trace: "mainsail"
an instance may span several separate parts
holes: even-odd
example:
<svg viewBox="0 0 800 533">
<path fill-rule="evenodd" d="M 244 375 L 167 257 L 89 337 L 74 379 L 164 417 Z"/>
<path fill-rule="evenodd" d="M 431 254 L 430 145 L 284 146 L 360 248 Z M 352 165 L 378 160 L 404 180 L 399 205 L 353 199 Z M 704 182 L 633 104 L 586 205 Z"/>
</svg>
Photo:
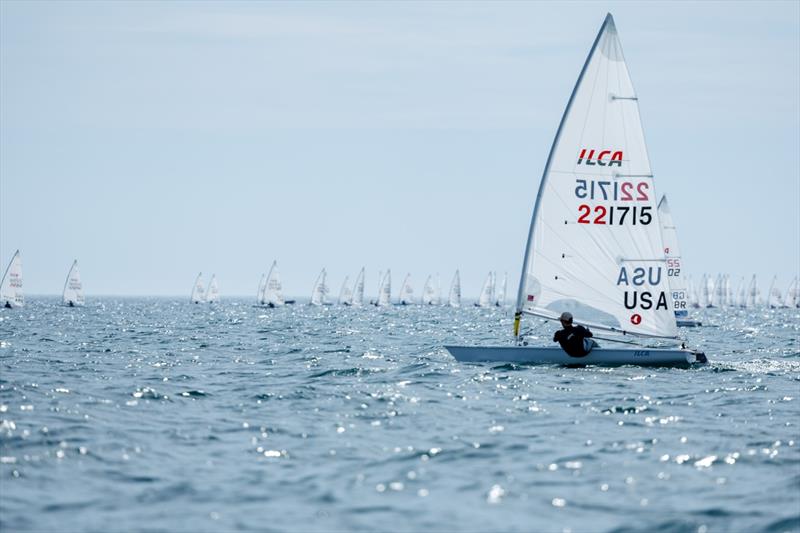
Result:
<svg viewBox="0 0 800 533">
<path fill-rule="evenodd" d="M 757 283 L 757 279 L 755 273 L 752 278 L 747 291 L 746 302 L 746 307 L 757 307 L 760 303 L 760 291 Z"/>
<path fill-rule="evenodd" d="M 777 281 L 777 276 L 774 276 L 771 284 L 767 298 L 768 298 L 768 307 L 773 308 L 781 308 L 785 307 L 783 295 L 776 283 Z"/>
<path fill-rule="evenodd" d="M 398 298 L 401 305 L 409 305 L 414 304 L 414 300 L 413 289 L 411 285 L 411 276 L 409 272 L 404 279 L 399 292 Z"/>
<path fill-rule="evenodd" d="M 346 276 L 341 287 L 338 299 L 338 304 L 348 306 L 352 305 L 352 301 L 353 295 L 352 290 L 348 287 L 349 276 Z"/>
<path fill-rule="evenodd" d="M 216 279 L 215 274 L 212 274 L 207 291 L 206 300 L 209 303 L 214 303 L 219 301 L 219 291 L 218 284 Z"/>
<path fill-rule="evenodd" d="M 613 18 L 609 13 L 600 29 L 568 103 L 548 157 L 535 204 L 525 253 L 516 309 L 514 333 L 519 335 L 519 320 L 523 313 L 554 319 L 563 311 L 571 311 L 576 322 L 615 331 L 646 336 L 676 338 L 677 326 L 670 297 L 660 222 L 656 206 L 656 193 L 638 109 L 638 100 L 631 81 Z"/>
<path fill-rule="evenodd" d="M 360 307 L 363 305 L 364 289 L 364 279 L 365 271 L 363 266 L 356 279 L 354 286 L 352 301 L 352 305 L 356 307 Z"/>
<path fill-rule="evenodd" d="M 21 256 L 19 250 L 17 250 L 8 265 L 0 284 L 0 306 L 7 307 L 21 307 L 24 305 L 22 269 Z"/>
<path fill-rule="evenodd" d="M 316 281 L 312 290 L 311 305 L 324 305 L 326 302 L 326 294 L 329 292 L 326 284 L 326 270 L 323 268 Z"/>
<path fill-rule="evenodd" d="M 264 296 L 266 284 L 266 275 L 263 273 L 258 285 L 257 294 L 257 304 L 262 305 L 265 303 Z"/>
<path fill-rule="evenodd" d="M 378 294 L 378 298 L 376 304 L 378 306 L 389 306 L 391 303 L 391 271 L 387 270 L 382 279 L 379 288 Z"/>
<path fill-rule="evenodd" d="M 449 294 L 449 307 L 461 307 L 461 290 L 460 277 L 459 270 L 457 269 L 452 280 L 450 289 Z"/>
<path fill-rule="evenodd" d="M 494 295 L 494 275 L 492 271 L 490 271 L 487 276 L 482 287 L 478 302 L 476 303 L 480 307 L 488 307 L 493 305 Z"/>
<path fill-rule="evenodd" d="M 77 260 L 75 260 L 72 265 L 68 273 L 65 283 L 62 295 L 62 300 L 65 305 L 76 306 L 84 305 L 85 301 L 82 284 L 77 264 Z"/>
<path fill-rule="evenodd" d="M 786 306 L 796 308 L 800 308 L 800 288 L 798 285 L 798 278 L 794 277 L 792 282 L 787 290 L 785 301 Z"/>
<path fill-rule="evenodd" d="M 199 273 L 194 283 L 190 299 L 191 302 L 196 304 L 201 303 L 205 300 L 205 294 L 204 287 L 202 281 L 202 273 Z"/>
<path fill-rule="evenodd" d="M 421 299 L 421 303 L 424 305 L 432 305 L 436 304 L 436 291 L 433 285 L 433 277 L 429 275 L 426 280 L 423 289 Z"/>
<path fill-rule="evenodd" d="M 277 266 L 277 261 L 274 260 L 269 271 L 264 288 L 262 303 L 271 307 L 283 306 L 285 302 L 282 290 L 282 286 L 279 272 Z"/>
<path fill-rule="evenodd" d="M 507 285 L 507 273 L 505 273 L 499 290 L 496 296 L 495 305 L 499 307 L 504 307 L 505 305 Z"/>
<path fill-rule="evenodd" d="M 674 224 L 666 195 L 663 195 L 658 205 L 658 210 L 667 265 L 667 274 L 674 310 L 676 317 L 688 317 L 688 289 L 683 277 L 682 259 L 679 248 L 676 228 Z"/>
<path fill-rule="evenodd" d="M 727 293 L 725 285 L 725 278 L 723 274 L 718 274 L 714 284 L 713 303 L 717 307 L 726 307 L 726 295 Z"/>
</svg>

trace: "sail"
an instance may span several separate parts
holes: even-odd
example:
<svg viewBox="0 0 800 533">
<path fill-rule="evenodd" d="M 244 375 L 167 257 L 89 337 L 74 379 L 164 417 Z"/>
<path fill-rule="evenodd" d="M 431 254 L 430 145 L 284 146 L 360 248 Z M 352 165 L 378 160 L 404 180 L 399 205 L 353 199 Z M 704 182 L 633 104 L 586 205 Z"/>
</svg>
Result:
<svg viewBox="0 0 800 533">
<path fill-rule="evenodd" d="M 263 273 L 258 286 L 257 293 L 257 304 L 262 305 L 265 303 L 265 295 L 264 297 L 267 276 Z"/>
<path fill-rule="evenodd" d="M 264 288 L 262 303 L 274 307 L 284 305 L 285 301 L 282 291 L 282 285 L 279 272 L 277 266 L 277 261 L 274 260 L 269 271 Z"/>
<path fill-rule="evenodd" d="M 423 289 L 421 299 L 421 303 L 424 305 L 434 305 L 436 297 L 436 291 L 433 285 L 433 278 L 430 274 L 426 280 Z"/>
<path fill-rule="evenodd" d="M 205 299 L 205 292 L 204 287 L 202 281 L 202 273 L 199 273 L 194 283 L 190 299 L 191 303 L 202 303 Z"/>
<path fill-rule="evenodd" d="M 380 283 L 378 297 L 376 305 L 381 306 L 381 307 L 390 305 L 391 301 L 391 273 L 388 269 Z"/>
<path fill-rule="evenodd" d="M 714 285 L 713 302 L 716 307 L 726 307 L 726 296 L 725 277 L 721 274 L 719 274 L 716 279 Z"/>
<path fill-rule="evenodd" d="M 748 287 L 746 298 L 746 307 L 757 307 L 760 303 L 760 291 L 758 287 L 756 275 L 754 274 Z"/>
<path fill-rule="evenodd" d="M 691 275 L 689 275 L 686 282 L 687 288 L 687 302 L 690 307 L 695 308 L 699 307 L 697 296 L 694 286 Z"/>
<path fill-rule="evenodd" d="M 777 285 L 777 276 L 774 276 L 769 291 L 767 298 L 768 298 L 768 307 L 773 308 L 781 308 L 785 307 L 784 302 L 783 295 Z"/>
<path fill-rule="evenodd" d="M 311 305 L 324 305 L 326 302 L 326 295 L 328 291 L 326 283 L 326 270 L 323 268 L 316 281 L 312 290 Z"/>
<path fill-rule="evenodd" d="M 507 285 L 507 273 L 504 273 L 504 276 L 498 292 L 496 296 L 495 305 L 499 307 L 504 307 L 505 305 Z"/>
<path fill-rule="evenodd" d="M 785 299 L 785 305 L 789 307 L 796 308 L 800 308 L 800 288 L 798 285 L 798 277 L 794 277 L 787 290 L 787 293 Z"/>
<path fill-rule="evenodd" d="M 480 307 L 488 307 L 493 305 L 494 279 L 493 272 L 490 271 L 487 276 L 482 287 L 477 305 Z"/>
<path fill-rule="evenodd" d="M 352 305 L 356 307 L 360 307 L 363 305 L 364 289 L 364 281 L 365 271 L 363 266 L 356 279 L 354 286 L 352 300 Z"/>
<path fill-rule="evenodd" d="M 0 284 L 0 306 L 7 307 L 20 307 L 24 306 L 22 267 L 20 251 L 17 250 L 8 265 Z"/>
<path fill-rule="evenodd" d="M 713 283 L 709 277 L 705 273 L 701 279 L 700 286 L 700 292 L 698 302 L 700 307 L 704 308 L 708 307 L 712 307 L 712 299 L 713 289 L 712 285 Z"/>
<path fill-rule="evenodd" d="M 747 305 L 747 298 L 746 294 L 747 286 L 745 282 L 745 278 L 743 276 L 740 281 L 737 293 L 736 301 L 735 305 L 744 309 Z"/>
<path fill-rule="evenodd" d="M 461 307 L 461 290 L 460 277 L 459 270 L 456 270 L 453 278 L 451 284 L 449 295 L 449 303 L 450 307 Z"/>
<path fill-rule="evenodd" d="M 341 305 L 346 305 L 348 306 L 352 304 L 352 300 L 353 296 L 352 290 L 348 287 L 349 276 L 346 276 L 341 287 L 338 299 L 338 303 Z"/>
<path fill-rule="evenodd" d="M 213 273 L 208 286 L 206 300 L 209 303 L 214 303 L 219 301 L 219 291 L 218 284 L 215 275 Z"/>
<path fill-rule="evenodd" d="M 414 303 L 413 289 L 411 285 L 411 277 L 410 273 L 405 276 L 398 296 L 400 305 L 409 305 Z"/>
<path fill-rule="evenodd" d="M 682 259 L 679 247 L 676 228 L 674 224 L 666 195 L 663 195 L 658 205 L 658 210 L 667 265 L 667 276 L 675 314 L 676 317 L 688 317 L 688 288 L 684 280 L 683 273 Z"/>
<path fill-rule="evenodd" d="M 74 306 L 84 305 L 85 302 L 82 283 L 78 269 L 77 260 L 75 260 L 72 265 L 68 273 L 65 283 L 62 295 L 62 300 L 64 304 Z"/>
<path fill-rule="evenodd" d="M 670 293 L 654 184 L 639 113 L 637 97 L 629 75 L 613 18 L 609 14 L 602 25 L 573 91 L 552 145 L 536 199 L 524 260 L 516 307 L 515 334 L 519 331 L 519 318 L 522 312 L 553 319 L 564 311 L 571 311 L 576 322 L 639 335 L 674 338 L 678 334 Z"/>
</svg>

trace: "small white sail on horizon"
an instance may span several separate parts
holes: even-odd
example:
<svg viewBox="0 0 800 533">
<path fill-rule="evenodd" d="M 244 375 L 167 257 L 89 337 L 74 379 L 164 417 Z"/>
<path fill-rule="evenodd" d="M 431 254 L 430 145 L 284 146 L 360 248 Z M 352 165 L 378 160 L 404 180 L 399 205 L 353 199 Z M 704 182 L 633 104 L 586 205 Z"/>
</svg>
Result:
<svg viewBox="0 0 800 533">
<path fill-rule="evenodd" d="M 434 279 L 430 274 L 426 279 L 425 283 L 423 287 L 421 298 L 421 305 L 436 305 L 436 292 L 433 286 L 432 280 Z"/>
<path fill-rule="evenodd" d="M 478 301 L 475 305 L 479 307 L 489 307 L 494 305 L 494 273 L 490 270 L 481 289 Z"/>
<path fill-rule="evenodd" d="M 713 307 L 712 299 L 713 291 L 713 283 L 710 278 L 710 277 L 705 274 L 704 273 L 700 283 L 700 292 L 698 300 L 699 306 L 702 308 L 706 308 Z"/>
<path fill-rule="evenodd" d="M 205 301 L 205 292 L 204 287 L 202 281 L 202 272 L 198 274 L 198 275 L 193 286 L 190 298 L 191 303 L 197 304 L 201 303 Z"/>
<path fill-rule="evenodd" d="M 506 296 L 507 286 L 507 271 L 504 276 L 498 292 L 495 299 L 495 305 L 498 307 L 505 307 Z"/>
<path fill-rule="evenodd" d="M 348 287 L 349 276 L 345 276 L 342 286 L 339 293 L 338 302 L 339 305 L 350 306 L 352 305 L 353 294 L 352 290 Z"/>
<path fill-rule="evenodd" d="M 714 282 L 713 299 L 712 299 L 714 306 L 722 308 L 726 307 L 726 297 L 725 280 L 723 274 L 718 274 Z"/>
<path fill-rule="evenodd" d="M 775 275 L 772 280 L 767 298 L 767 306 L 770 308 L 781 308 L 785 307 L 783 295 L 777 285 L 777 275 Z"/>
<path fill-rule="evenodd" d="M 212 274 L 208 287 L 206 294 L 206 302 L 210 304 L 215 303 L 219 301 L 219 289 L 215 274 Z"/>
<path fill-rule="evenodd" d="M 62 294 L 62 303 L 71 307 L 84 305 L 85 301 L 82 283 L 78 268 L 78 263 L 75 259 L 68 273 Z"/>
<path fill-rule="evenodd" d="M 360 307 L 363 305 L 364 291 L 364 284 L 365 270 L 363 266 L 356 279 L 354 286 L 352 300 L 352 306 L 356 307 Z"/>
<path fill-rule="evenodd" d="M 458 268 L 454 274 L 451 284 L 449 295 L 448 303 L 450 307 L 454 307 L 456 308 L 461 307 L 461 291 L 460 276 Z"/>
<path fill-rule="evenodd" d="M 277 266 L 277 261 L 274 259 L 267 276 L 263 291 L 262 304 L 271 307 L 276 307 L 283 306 L 286 302 L 282 290 L 282 285 L 279 272 Z"/>
<path fill-rule="evenodd" d="M 751 308 L 760 306 L 761 302 L 760 290 L 758 286 L 756 275 L 754 274 L 748 287 L 747 294 L 746 302 L 746 306 Z"/>
<path fill-rule="evenodd" d="M 12 257 L 0 282 L 0 306 L 9 308 L 24 307 L 23 282 L 21 256 L 19 249 L 15 253 Z"/>
<path fill-rule="evenodd" d="M 414 299 L 413 289 L 411 283 L 411 276 L 408 272 L 401 286 L 398 296 L 398 303 L 401 305 L 411 305 L 415 304 Z"/>
<path fill-rule="evenodd" d="M 789 286 L 786 293 L 785 302 L 786 306 L 792 308 L 800 308 L 800 287 L 798 284 L 798 278 L 799 277 L 795 276 Z"/>
<path fill-rule="evenodd" d="M 385 307 L 391 305 L 391 271 L 389 268 L 384 275 L 379 286 L 378 296 L 375 305 L 379 307 Z"/>
<path fill-rule="evenodd" d="M 264 296 L 265 289 L 266 285 L 267 275 L 262 273 L 261 279 L 260 279 L 257 291 L 257 296 L 256 300 L 258 305 L 262 305 L 265 303 Z"/>
<path fill-rule="evenodd" d="M 742 276 L 737 291 L 736 306 L 743 308 L 747 308 L 747 287 L 744 276 Z"/>
<path fill-rule="evenodd" d="M 319 306 L 326 304 L 326 296 L 328 292 L 328 288 L 326 282 L 326 278 L 327 274 L 325 268 L 323 268 L 316 281 L 312 290 L 311 305 Z"/>
</svg>

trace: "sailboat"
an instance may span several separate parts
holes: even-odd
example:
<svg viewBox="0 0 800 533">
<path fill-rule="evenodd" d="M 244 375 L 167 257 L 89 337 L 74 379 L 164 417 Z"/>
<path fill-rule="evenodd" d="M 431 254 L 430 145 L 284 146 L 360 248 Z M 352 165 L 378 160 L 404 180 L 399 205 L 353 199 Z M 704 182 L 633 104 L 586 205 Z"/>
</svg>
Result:
<svg viewBox="0 0 800 533">
<path fill-rule="evenodd" d="M 789 286 L 785 299 L 785 303 L 787 307 L 794 308 L 800 308 L 800 288 L 798 285 L 798 278 L 795 276 Z"/>
<path fill-rule="evenodd" d="M 694 308 L 699 308 L 698 299 L 697 301 L 697 296 L 694 285 L 690 274 L 687 278 L 687 300 L 689 307 Z"/>
<path fill-rule="evenodd" d="M 713 299 L 713 304 L 717 307 L 721 308 L 726 307 L 726 297 L 725 278 L 723 274 L 718 274 L 715 280 L 714 286 Z"/>
<path fill-rule="evenodd" d="M 354 286 L 352 300 L 351 304 L 355 307 L 360 307 L 363 305 L 364 291 L 364 282 L 365 270 L 363 266 L 356 279 Z"/>
<path fill-rule="evenodd" d="M 352 305 L 353 291 L 348 287 L 349 276 L 346 276 L 344 280 L 341 288 L 339 294 L 338 301 L 339 305 L 350 306 Z"/>
<path fill-rule="evenodd" d="M 84 305 L 85 301 L 82 284 L 77 264 L 77 260 L 75 260 L 70 269 L 67 276 L 62 294 L 62 302 L 66 305 L 72 307 Z"/>
<path fill-rule="evenodd" d="M 327 305 L 326 296 L 328 292 L 328 288 L 326 282 L 326 276 L 327 276 L 325 268 L 323 268 L 314 284 L 312 291 L 312 295 L 310 304 L 316 306 Z"/>
<path fill-rule="evenodd" d="M 421 301 L 422 305 L 435 305 L 439 302 L 436 301 L 436 291 L 433 285 L 433 278 L 430 274 L 426 279 L 425 283 L 422 290 Z"/>
<path fill-rule="evenodd" d="M 448 302 L 450 307 L 454 307 L 457 308 L 461 306 L 461 290 L 460 277 L 459 270 L 457 269 L 452 280 L 450 289 L 449 294 L 449 298 Z"/>
<path fill-rule="evenodd" d="M 505 307 L 506 294 L 507 286 L 507 273 L 504 273 L 504 277 L 499 290 L 496 296 L 495 303 L 496 307 Z"/>
<path fill-rule="evenodd" d="M 261 294 L 259 299 L 259 303 L 272 308 L 282 306 L 287 303 L 293 303 L 293 301 L 285 301 L 282 291 L 282 285 L 279 272 L 277 266 L 277 261 L 274 260 L 266 277 L 261 287 Z"/>
<path fill-rule="evenodd" d="M 399 292 L 398 297 L 398 305 L 412 305 L 415 303 L 414 300 L 413 289 L 411 285 L 411 276 L 409 272 L 404 279 Z"/>
<path fill-rule="evenodd" d="M 207 291 L 206 298 L 206 303 L 215 303 L 219 301 L 219 291 L 218 284 L 216 279 L 215 274 L 212 274 Z"/>
<path fill-rule="evenodd" d="M 258 305 L 264 305 L 265 301 L 264 300 L 264 292 L 266 284 L 266 274 L 261 273 L 263 274 L 259 282 L 256 299 Z"/>
<path fill-rule="evenodd" d="M 745 279 L 743 276 L 740 281 L 739 286 L 737 292 L 736 301 L 735 305 L 741 308 L 746 308 L 747 304 L 746 291 L 746 286 Z"/>
<path fill-rule="evenodd" d="M 713 291 L 713 283 L 710 278 L 705 273 L 701 280 L 700 286 L 699 307 L 706 308 L 713 307 L 712 299 Z"/>
<path fill-rule="evenodd" d="M 204 287 L 202 281 L 202 273 L 199 273 L 197 277 L 193 286 L 191 295 L 190 299 L 191 303 L 197 304 L 201 303 L 205 301 L 205 292 Z"/>
<path fill-rule="evenodd" d="M 702 325 L 699 321 L 689 318 L 688 313 L 688 289 L 683 280 L 683 274 L 682 259 L 679 248 L 676 228 L 674 224 L 666 195 L 663 195 L 658 205 L 659 219 L 661 223 L 661 232 L 664 245 L 664 251 L 666 258 L 668 283 L 672 297 L 672 301 L 677 324 L 680 327 L 696 327 Z"/>
<path fill-rule="evenodd" d="M 563 311 L 570 311 L 578 324 L 614 334 L 677 342 L 678 332 L 666 274 L 666 260 L 656 205 L 656 196 L 635 94 L 627 69 L 613 18 L 609 13 L 603 23 L 576 84 L 555 137 L 539 187 L 526 244 L 514 323 L 515 346 L 444 346 L 457 360 L 561 364 L 642 365 L 686 365 L 707 360 L 703 354 L 682 348 L 612 347 L 601 344 L 582 358 L 569 357 L 559 346 L 528 346 L 520 334 L 522 314 L 556 321 Z"/>
<path fill-rule="evenodd" d="M 14 308 L 24 306 L 22 269 L 21 256 L 19 250 L 17 250 L 9 263 L 0 283 L 0 306 L 7 308 Z"/>
<path fill-rule="evenodd" d="M 760 291 L 757 281 L 756 275 L 754 274 L 748 287 L 746 301 L 746 306 L 751 308 L 759 306 L 761 302 Z"/>
<path fill-rule="evenodd" d="M 478 301 L 475 305 L 478 307 L 489 307 L 494 305 L 494 275 L 492 271 L 490 271 L 485 280 L 480 293 Z"/>
<path fill-rule="evenodd" d="M 769 308 L 783 308 L 785 307 L 783 295 L 776 283 L 777 281 L 777 276 L 778 275 L 774 276 L 771 284 L 767 298 L 767 303 Z"/>
<path fill-rule="evenodd" d="M 385 307 L 391 305 L 391 272 L 389 268 L 383 276 L 379 285 L 377 300 L 374 305 L 381 307 Z"/>
</svg>

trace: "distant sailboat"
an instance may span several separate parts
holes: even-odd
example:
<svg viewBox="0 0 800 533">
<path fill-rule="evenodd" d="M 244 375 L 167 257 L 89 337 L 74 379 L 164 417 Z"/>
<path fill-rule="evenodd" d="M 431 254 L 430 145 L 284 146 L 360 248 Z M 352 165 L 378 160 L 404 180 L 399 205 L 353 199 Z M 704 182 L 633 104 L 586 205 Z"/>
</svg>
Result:
<svg viewBox="0 0 800 533">
<path fill-rule="evenodd" d="M 201 303 L 205 301 L 205 292 L 204 287 L 202 281 L 202 273 L 199 273 L 194 283 L 190 299 L 191 303 L 197 304 Z"/>
<path fill-rule="evenodd" d="M 6 308 L 13 308 L 24 306 L 22 267 L 21 256 L 19 250 L 17 250 L 8 265 L 0 284 L 0 305 Z"/>
<path fill-rule="evenodd" d="M 413 289 L 411 285 L 411 276 L 409 272 L 404 279 L 403 283 L 402 283 L 398 297 L 398 301 L 399 305 L 411 305 L 415 303 L 414 300 Z"/>
<path fill-rule="evenodd" d="M 743 276 L 740 281 L 739 287 L 737 291 L 736 306 L 743 308 L 747 308 L 747 287 L 744 276 Z"/>
<path fill-rule="evenodd" d="M 436 291 L 433 285 L 433 278 L 430 274 L 426 280 L 422 292 L 421 301 L 422 305 L 435 305 L 439 302 L 436 301 Z"/>
<path fill-rule="evenodd" d="M 787 290 L 787 293 L 785 299 L 785 303 L 787 307 L 794 308 L 800 308 L 800 286 L 798 286 L 798 277 L 794 277 Z"/>
<path fill-rule="evenodd" d="M 351 306 L 352 304 L 353 294 L 352 290 L 348 287 L 349 276 L 345 276 L 339 295 L 338 300 L 339 305 Z"/>
<path fill-rule="evenodd" d="M 360 307 L 363 305 L 364 293 L 364 285 L 365 269 L 362 267 L 356 279 L 354 286 L 352 300 L 352 305 L 355 307 Z"/>
<path fill-rule="evenodd" d="M 391 305 L 391 271 L 387 270 L 383 277 L 379 286 L 378 297 L 375 305 L 379 307 L 385 307 Z"/>
<path fill-rule="evenodd" d="M 475 305 L 479 307 L 488 307 L 493 306 L 494 296 L 494 274 L 490 271 L 488 274 L 482 287 L 478 302 Z"/>
<path fill-rule="evenodd" d="M 725 280 L 723 274 L 718 274 L 715 280 L 712 301 L 714 306 L 722 308 L 726 306 L 726 297 Z"/>
<path fill-rule="evenodd" d="M 457 269 L 452 280 L 450 289 L 449 294 L 449 298 L 448 302 L 450 307 L 461 307 L 461 290 L 460 277 L 459 270 Z"/>
<path fill-rule="evenodd" d="M 257 292 L 257 296 L 256 300 L 258 305 L 265 305 L 265 299 L 264 293 L 265 295 L 266 279 L 267 279 L 266 274 L 262 274 L 258 287 Z"/>
<path fill-rule="evenodd" d="M 504 307 L 505 305 L 507 285 L 507 273 L 504 273 L 504 276 L 500 288 L 496 297 L 495 304 L 498 307 Z"/>
<path fill-rule="evenodd" d="M 682 257 L 680 252 L 676 227 L 673 220 L 666 195 L 662 195 L 658 205 L 659 218 L 661 222 L 661 230 L 667 267 L 666 271 L 677 324 L 680 327 L 695 327 L 701 325 L 701 322 L 688 318 L 688 289 L 683 280 L 683 272 Z"/>
<path fill-rule="evenodd" d="M 701 279 L 699 291 L 698 303 L 701 308 L 706 308 L 713 307 L 712 299 L 713 289 L 713 283 L 710 278 L 705 273 Z"/>
<path fill-rule="evenodd" d="M 316 281 L 312 290 L 311 305 L 315 305 L 318 306 L 327 304 L 326 297 L 328 293 L 328 288 L 326 282 L 326 270 L 323 268 Z"/>
<path fill-rule="evenodd" d="M 694 308 L 699 308 L 698 298 L 691 275 L 687 276 L 687 300 L 689 307 Z"/>
<path fill-rule="evenodd" d="M 760 291 L 755 273 L 752 278 L 747 291 L 746 306 L 751 308 L 759 306 L 761 302 Z"/>
<path fill-rule="evenodd" d="M 773 277 L 767 298 L 768 300 L 768 307 L 773 308 L 782 308 L 787 306 L 784 303 L 783 295 L 777 285 L 777 275 Z"/>
<path fill-rule="evenodd" d="M 215 303 L 219 301 L 219 291 L 218 284 L 215 275 L 213 273 L 207 291 L 206 300 L 207 303 Z"/>
<path fill-rule="evenodd" d="M 68 273 L 65 283 L 62 295 L 62 300 L 64 304 L 71 307 L 84 305 L 85 301 L 82 284 L 77 264 L 77 260 L 75 260 L 72 265 Z"/>
</svg>

